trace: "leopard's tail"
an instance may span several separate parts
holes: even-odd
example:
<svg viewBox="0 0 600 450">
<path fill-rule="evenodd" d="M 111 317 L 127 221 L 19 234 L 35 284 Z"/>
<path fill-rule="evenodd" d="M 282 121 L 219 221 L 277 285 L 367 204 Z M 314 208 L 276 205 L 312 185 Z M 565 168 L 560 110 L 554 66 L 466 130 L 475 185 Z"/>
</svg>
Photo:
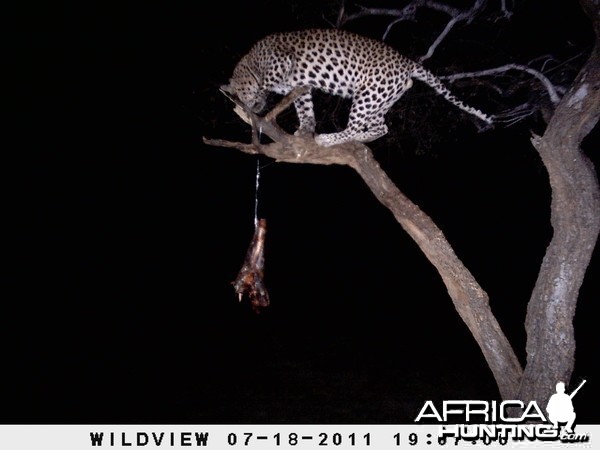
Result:
<svg viewBox="0 0 600 450">
<path fill-rule="evenodd" d="M 465 104 L 451 93 L 449 89 L 443 84 L 441 80 L 428 70 L 419 65 L 415 64 L 415 67 L 412 73 L 412 77 L 417 79 L 427 84 L 435 90 L 438 94 L 442 95 L 445 99 L 461 109 L 479 118 L 489 124 L 493 123 L 492 118 L 481 111 Z"/>
</svg>

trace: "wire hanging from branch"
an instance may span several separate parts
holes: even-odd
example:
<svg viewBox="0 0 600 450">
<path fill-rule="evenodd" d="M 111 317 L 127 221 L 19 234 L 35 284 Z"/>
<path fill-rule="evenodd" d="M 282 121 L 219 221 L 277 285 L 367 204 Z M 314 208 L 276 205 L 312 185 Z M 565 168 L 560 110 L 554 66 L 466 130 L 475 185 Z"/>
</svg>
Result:
<svg viewBox="0 0 600 450">
<path fill-rule="evenodd" d="M 255 195 L 254 216 L 254 224 L 255 228 L 257 227 L 258 223 L 258 197 L 260 178 L 260 157 L 257 157 L 256 166 L 256 172 L 255 191 Z"/>
<path fill-rule="evenodd" d="M 242 267 L 233 283 L 235 291 L 238 295 L 238 301 L 241 302 L 245 294 L 249 298 L 253 311 L 259 313 L 270 304 L 269 295 L 264 282 L 264 250 L 266 231 L 266 218 L 258 219 L 258 197 L 260 178 L 260 160 L 257 159 L 255 190 L 254 221 L 255 230 Z"/>
</svg>

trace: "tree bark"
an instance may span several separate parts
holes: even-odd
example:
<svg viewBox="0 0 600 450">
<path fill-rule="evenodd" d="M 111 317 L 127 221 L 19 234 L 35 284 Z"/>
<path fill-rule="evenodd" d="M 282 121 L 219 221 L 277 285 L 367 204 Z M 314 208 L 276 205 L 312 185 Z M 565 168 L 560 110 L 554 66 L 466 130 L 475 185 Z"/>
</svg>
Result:
<svg viewBox="0 0 600 450">
<path fill-rule="evenodd" d="M 594 167 L 581 148 L 582 140 L 597 124 L 600 113 L 600 49 L 598 43 L 600 35 L 600 6 L 596 0 L 581 0 L 582 6 L 592 20 L 596 36 L 596 44 L 590 57 L 578 75 L 572 86 L 558 105 L 542 137 L 534 136 L 532 142 L 547 170 L 552 191 L 551 210 L 551 222 L 553 229 L 553 236 L 547 250 L 528 306 L 525 326 L 527 333 L 527 362 L 517 397 L 525 401 L 535 400 L 544 404 L 555 390 L 556 382 L 562 381 L 568 384 L 574 368 L 575 343 L 573 321 L 579 291 L 600 231 L 600 188 Z"/>
</svg>

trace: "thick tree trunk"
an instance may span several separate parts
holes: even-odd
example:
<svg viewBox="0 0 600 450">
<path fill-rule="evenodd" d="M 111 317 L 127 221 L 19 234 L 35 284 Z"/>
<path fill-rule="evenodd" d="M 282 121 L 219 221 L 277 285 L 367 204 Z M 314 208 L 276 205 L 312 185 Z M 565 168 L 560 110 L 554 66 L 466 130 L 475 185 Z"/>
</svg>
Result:
<svg viewBox="0 0 600 450">
<path fill-rule="evenodd" d="M 552 190 L 551 217 L 553 236 L 547 250 L 528 306 L 526 322 L 527 340 L 527 362 L 519 392 L 519 398 L 525 401 L 535 400 L 544 404 L 555 390 L 557 381 L 569 382 L 574 366 L 575 343 L 573 321 L 579 291 L 600 231 L 600 188 L 593 165 L 580 148 L 581 142 L 597 123 L 600 115 L 600 50 L 598 44 L 600 33 L 600 7 L 597 1 L 581 0 L 582 5 L 593 21 L 597 39 L 594 50 L 569 91 L 559 104 L 542 137 L 534 136 L 532 142 L 547 169 Z"/>
</svg>

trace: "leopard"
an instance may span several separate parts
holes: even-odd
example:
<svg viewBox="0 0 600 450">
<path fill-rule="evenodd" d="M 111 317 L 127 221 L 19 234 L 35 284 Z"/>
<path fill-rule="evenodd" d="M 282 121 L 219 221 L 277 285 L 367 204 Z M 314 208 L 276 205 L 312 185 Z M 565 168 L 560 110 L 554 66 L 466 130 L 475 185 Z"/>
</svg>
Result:
<svg viewBox="0 0 600 450">
<path fill-rule="evenodd" d="M 318 145 L 327 147 L 353 141 L 365 143 L 373 141 L 389 133 L 385 118 L 389 110 L 413 84 L 413 79 L 426 83 L 445 99 L 467 113 L 476 117 L 490 126 L 493 122 L 492 118 L 481 111 L 462 102 L 446 87 L 440 79 L 422 65 L 403 55 L 382 41 L 344 30 L 333 28 L 329 29 L 308 29 L 270 34 L 256 42 L 236 65 L 227 85 L 220 86 L 224 92 L 234 95 L 253 112 L 260 113 L 264 110 L 269 93 L 288 95 L 295 87 L 309 86 L 293 101 L 299 123 L 295 135 L 300 136 L 313 136 Z M 346 128 L 338 132 L 315 134 L 316 124 L 313 101 L 313 89 L 351 100 Z"/>
</svg>

